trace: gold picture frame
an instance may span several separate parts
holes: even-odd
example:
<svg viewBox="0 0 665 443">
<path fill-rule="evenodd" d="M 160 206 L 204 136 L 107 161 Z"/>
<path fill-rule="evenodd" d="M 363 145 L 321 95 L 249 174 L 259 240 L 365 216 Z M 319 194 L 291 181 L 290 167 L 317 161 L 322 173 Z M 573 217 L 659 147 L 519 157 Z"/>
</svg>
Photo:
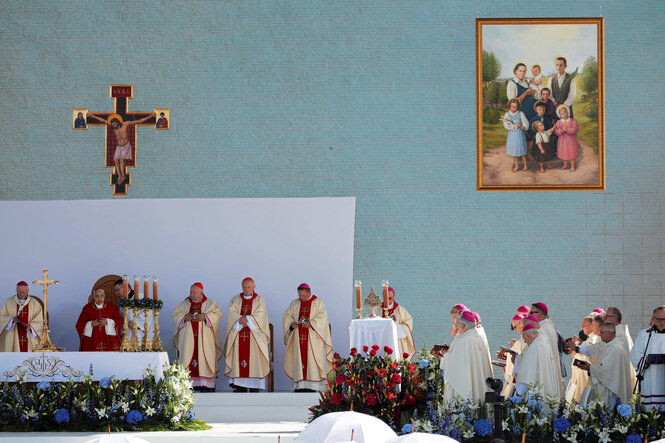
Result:
<svg viewBox="0 0 665 443">
<path fill-rule="evenodd" d="M 476 18 L 476 87 L 477 191 L 605 191 L 604 36 L 604 18 Z M 543 121 L 543 128 L 537 137 L 531 128 L 536 119 Z M 509 98 L 517 98 L 517 102 L 511 105 L 514 112 L 509 112 L 508 105 Z M 544 117 L 548 118 L 550 127 L 546 130 L 547 123 Z"/>
</svg>

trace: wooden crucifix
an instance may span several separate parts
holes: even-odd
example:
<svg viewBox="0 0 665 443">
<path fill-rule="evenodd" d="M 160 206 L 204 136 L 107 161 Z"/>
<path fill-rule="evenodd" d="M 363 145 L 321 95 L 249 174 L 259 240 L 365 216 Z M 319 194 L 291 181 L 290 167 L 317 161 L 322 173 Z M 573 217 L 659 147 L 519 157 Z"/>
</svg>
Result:
<svg viewBox="0 0 665 443">
<path fill-rule="evenodd" d="M 60 284 L 58 280 L 48 280 L 48 269 L 43 269 L 43 280 L 34 280 L 32 284 L 38 284 L 43 286 L 44 305 L 42 338 L 38 345 L 36 346 L 35 351 L 56 351 L 58 348 L 50 341 L 49 332 L 47 309 L 48 286 L 56 284 Z"/>
<path fill-rule="evenodd" d="M 115 103 L 113 112 L 90 112 L 86 109 L 80 108 L 74 109 L 73 129 L 86 129 L 90 126 L 106 126 L 105 139 L 105 168 L 114 168 L 110 176 L 110 184 L 113 188 L 114 196 L 126 196 L 131 182 L 131 175 L 127 168 L 137 166 L 137 126 L 152 126 L 156 129 L 169 129 L 169 110 L 161 108 L 150 112 L 128 112 L 128 101 L 133 98 L 133 85 L 110 85 L 110 97 Z"/>
</svg>

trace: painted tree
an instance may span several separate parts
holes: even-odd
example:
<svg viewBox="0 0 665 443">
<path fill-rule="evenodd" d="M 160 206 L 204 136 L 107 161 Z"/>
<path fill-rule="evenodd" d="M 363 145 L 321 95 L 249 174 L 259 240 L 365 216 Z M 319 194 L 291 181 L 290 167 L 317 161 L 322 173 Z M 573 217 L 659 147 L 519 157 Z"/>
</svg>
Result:
<svg viewBox="0 0 665 443">
<path fill-rule="evenodd" d="M 499 62 L 493 53 L 482 50 L 482 81 L 485 83 L 495 80 L 499 75 L 501 70 L 501 66 Z"/>
</svg>

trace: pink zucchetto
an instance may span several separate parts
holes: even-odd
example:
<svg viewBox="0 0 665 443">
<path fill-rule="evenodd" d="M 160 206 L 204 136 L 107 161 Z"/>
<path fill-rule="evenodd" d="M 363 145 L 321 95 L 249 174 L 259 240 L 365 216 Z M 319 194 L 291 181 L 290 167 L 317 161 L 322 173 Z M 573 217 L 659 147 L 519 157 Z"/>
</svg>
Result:
<svg viewBox="0 0 665 443">
<path fill-rule="evenodd" d="M 531 321 L 537 323 L 539 323 L 539 319 L 533 315 L 530 315 L 523 318 L 526 320 Z"/>
<path fill-rule="evenodd" d="M 519 314 L 515 315 L 512 319 L 513 321 L 517 321 L 522 320 L 526 317 L 525 316 L 521 314 Z"/>
<path fill-rule="evenodd" d="M 518 306 L 517 311 L 518 313 L 529 314 L 530 311 L 530 307 L 526 305 L 523 305 L 519 307 Z"/>
<path fill-rule="evenodd" d="M 467 321 L 471 322 L 475 322 L 477 320 L 476 319 L 472 312 L 468 310 L 464 311 L 462 311 L 461 316 L 461 318 Z"/>
<path fill-rule="evenodd" d="M 298 287 L 297 289 L 299 290 L 310 289 L 311 289 L 309 285 L 306 283 L 301 283 Z"/>
<path fill-rule="evenodd" d="M 388 293 L 389 292 L 395 293 L 395 290 L 391 287 L 389 287 L 388 289 Z"/>
<path fill-rule="evenodd" d="M 24 281 L 21 281 L 17 283 L 17 287 L 28 286 L 28 283 Z"/>
<path fill-rule="evenodd" d="M 472 314 L 473 316 L 475 321 L 478 321 L 480 318 L 479 314 L 477 312 L 473 311 L 472 310 Z"/>
<path fill-rule="evenodd" d="M 601 308 L 597 308 L 593 310 L 592 313 L 604 314 L 605 312 L 606 311 Z"/>
<path fill-rule="evenodd" d="M 523 332 L 533 329 L 538 329 L 533 325 L 530 324 L 525 326 L 524 325 Z"/>
<path fill-rule="evenodd" d="M 462 311 L 466 311 L 469 309 L 463 304 L 457 304 L 453 307 L 456 309 L 461 312 Z"/>
<path fill-rule="evenodd" d="M 534 303 L 534 305 L 541 309 L 543 312 L 547 314 L 548 312 L 548 308 L 546 304 L 541 302 L 537 302 L 539 303 Z"/>
</svg>

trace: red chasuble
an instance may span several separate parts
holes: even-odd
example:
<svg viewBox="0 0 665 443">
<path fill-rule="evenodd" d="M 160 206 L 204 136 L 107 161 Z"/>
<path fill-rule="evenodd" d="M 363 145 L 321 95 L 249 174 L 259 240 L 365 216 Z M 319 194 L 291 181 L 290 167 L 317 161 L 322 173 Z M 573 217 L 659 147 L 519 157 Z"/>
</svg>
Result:
<svg viewBox="0 0 665 443">
<path fill-rule="evenodd" d="M 310 328 L 299 326 L 299 342 L 303 376 L 303 380 L 307 380 L 307 368 L 308 362 L 307 360 L 309 340 L 309 332 Z M 307 301 L 300 301 L 299 320 L 304 318 L 309 319 L 311 310 L 311 305 L 316 296 L 312 295 Z"/>
<path fill-rule="evenodd" d="M 121 330 L 123 319 L 118 310 L 114 305 L 105 302 L 101 309 L 97 308 L 93 302 L 84 306 L 82 311 L 76 324 L 76 328 L 80 338 L 80 346 L 79 351 L 118 351 L 120 347 Z M 102 325 L 98 326 L 93 326 L 92 336 L 88 337 L 83 335 L 87 322 L 103 319 L 101 318 L 114 319 L 116 335 L 112 336 L 107 335 L 105 329 L 106 327 Z"/>
<path fill-rule="evenodd" d="M 27 327 L 17 323 L 16 327 L 19 339 L 20 352 L 27 352 L 28 348 Z M 25 308 L 21 310 L 20 314 L 18 314 L 19 306 L 17 306 L 17 312 L 19 320 L 24 323 L 28 323 L 29 317 L 29 305 L 27 302 Z"/>
<path fill-rule="evenodd" d="M 250 342 L 252 334 L 249 327 L 245 325 L 238 334 L 239 338 L 239 344 L 238 348 L 240 365 L 239 378 L 250 378 Z M 248 299 L 242 298 L 241 315 L 249 316 L 252 312 L 253 301 L 256 299 L 256 293 L 254 293 L 251 298 Z"/>
<path fill-rule="evenodd" d="M 189 364 L 188 368 L 190 372 L 190 375 L 192 378 L 199 377 L 199 356 L 198 358 L 199 350 L 198 342 L 199 328 L 199 321 L 193 321 L 193 319 L 190 323 L 190 327 L 192 328 L 194 340 L 194 349 L 192 354 L 192 358 Z M 194 303 L 190 300 L 190 308 L 189 313 L 196 313 L 200 314 L 202 305 L 207 299 L 207 298 L 204 294 L 202 298 L 199 302 Z M 203 316 L 203 321 L 205 321 L 205 316 Z"/>
</svg>

